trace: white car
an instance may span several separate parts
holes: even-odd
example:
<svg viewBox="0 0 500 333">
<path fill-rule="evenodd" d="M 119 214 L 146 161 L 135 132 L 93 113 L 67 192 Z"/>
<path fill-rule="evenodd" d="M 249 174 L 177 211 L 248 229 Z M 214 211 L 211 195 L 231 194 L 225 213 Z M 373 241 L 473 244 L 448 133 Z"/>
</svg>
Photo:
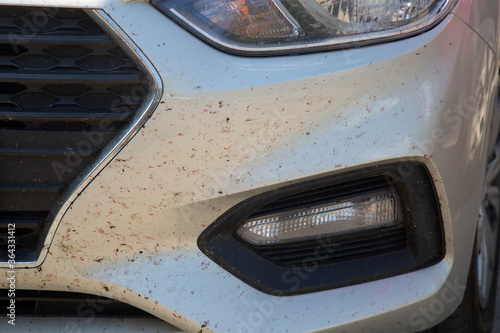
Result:
<svg viewBox="0 0 500 333">
<path fill-rule="evenodd" d="M 492 330 L 496 287 L 500 200 L 498 175 L 500 168 L 498 89 L 500 38 L 499 2 L 482 0 L 93 0 L 0 0 L 0 230 L 1 304 L 6 314 L 0 324 L 2 332 L 160 331 L 165 332 L 423 332 L 488 332 Z"/>
</svg>

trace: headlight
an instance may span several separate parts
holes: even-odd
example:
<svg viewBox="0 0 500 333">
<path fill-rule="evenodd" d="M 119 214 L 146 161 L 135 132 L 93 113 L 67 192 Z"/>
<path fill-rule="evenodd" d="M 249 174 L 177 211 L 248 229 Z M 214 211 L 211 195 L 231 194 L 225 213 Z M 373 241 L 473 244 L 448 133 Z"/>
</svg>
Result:
<svg viewBox="0 0 500 333">
<path fill-rule="evenodd" d="M 433 27 L 448 13 L 455 0 L 152 0 L 153 4 L 177 22 L 211 44 L 228 51 L 245 54 L 280 53 L 303 52 L 307 50 L 317 50 L 348 46 L 353 43 L 357 45 L 405 37 Z"/>
</svg>

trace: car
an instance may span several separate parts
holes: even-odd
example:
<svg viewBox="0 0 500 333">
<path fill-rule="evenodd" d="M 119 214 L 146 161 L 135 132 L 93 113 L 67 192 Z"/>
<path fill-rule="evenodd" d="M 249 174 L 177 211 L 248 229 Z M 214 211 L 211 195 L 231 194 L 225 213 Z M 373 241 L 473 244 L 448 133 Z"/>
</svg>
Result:
<svg viewBox="0 0 500 333">
<path fill-rule="evenodd" d="M 492 331 L 498 266 L 500 125 L 498 97 L 500 31 L 499 2 L 480 0 L 185 0 L 0 0 L 0 237 L 1 303 L 5 313 L 1 331 L 78 332 L 82 331 L 153 332 L 488 332 Z"/>
</svg>

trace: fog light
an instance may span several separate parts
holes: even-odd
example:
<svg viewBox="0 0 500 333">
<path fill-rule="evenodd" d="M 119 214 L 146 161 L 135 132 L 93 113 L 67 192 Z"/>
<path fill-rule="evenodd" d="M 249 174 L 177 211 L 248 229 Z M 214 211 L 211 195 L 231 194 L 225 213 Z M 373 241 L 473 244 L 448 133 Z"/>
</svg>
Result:
<svg viewBox="0 0 500 333">
<path fill-rule="evenodd" d="M 205 229 L 198 239 L 198 245 L 201 251 L 230 273 L 259 290 L 272 295 L 293 295 L 319 291 L 380 279 L 421 269 L 437 263 L 444 257 L 444 240 L 439 206 L 432 179 L 425 165 L 419 162 L 378 165 L 290 184 L 255 195 L 239 203 L 224 213 L 213 223 Z"/>
<path fill-rule="evenodd" d="M 369 229 L 394 225 L 401 223 L 401 208 L 397 197 L 393 192 L 386 191 L 359 195 L 346 199 L 288 211 L 266 215 L 250 219 L 237 229 L 236 233 L 245 241 L 255 245 L 280 244 L 306 240 L 321 237 L 339 235 Z"/>
</svg>

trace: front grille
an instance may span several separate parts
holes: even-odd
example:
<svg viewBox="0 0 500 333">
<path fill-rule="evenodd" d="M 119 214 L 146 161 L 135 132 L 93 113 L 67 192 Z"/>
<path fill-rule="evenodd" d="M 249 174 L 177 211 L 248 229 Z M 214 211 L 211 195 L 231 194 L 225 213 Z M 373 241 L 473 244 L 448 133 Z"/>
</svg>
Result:
<svg viewBox="0 0 500 333">
<path fill-rule="evenodd" d="M 4 310 L 10 305 L 11 299 L 15 299 L 15 308 L 17 316 L 54 317 L 119 317 L 123 318 L 138 317 L 152 317 L 152 315 L 142 310 L 125 303 L 112 299 L 93 295 L 71 292 L 28 290 L 15 290 L 15 297 L 9 297 L 9 290 L 0 290 L 0 305 Z"/>
<path fill-rule="evenodd" d="M 0 10 L 0 169 L 0 253 L 6 254 L 9 226 L 15 225 L 16 255 L 18 260 L 35 252 L 43 241 L 43 231 L 47 226 L 49 213 L 61 196 L 82 171 L 98 157 L 101 151 L 124 127 L 143 102 L 148 92 L 147 77 L 130 58 L 119 44 L 108 34 L 83 10 L 69 9 L 2 6 Z"/>
</svg>

